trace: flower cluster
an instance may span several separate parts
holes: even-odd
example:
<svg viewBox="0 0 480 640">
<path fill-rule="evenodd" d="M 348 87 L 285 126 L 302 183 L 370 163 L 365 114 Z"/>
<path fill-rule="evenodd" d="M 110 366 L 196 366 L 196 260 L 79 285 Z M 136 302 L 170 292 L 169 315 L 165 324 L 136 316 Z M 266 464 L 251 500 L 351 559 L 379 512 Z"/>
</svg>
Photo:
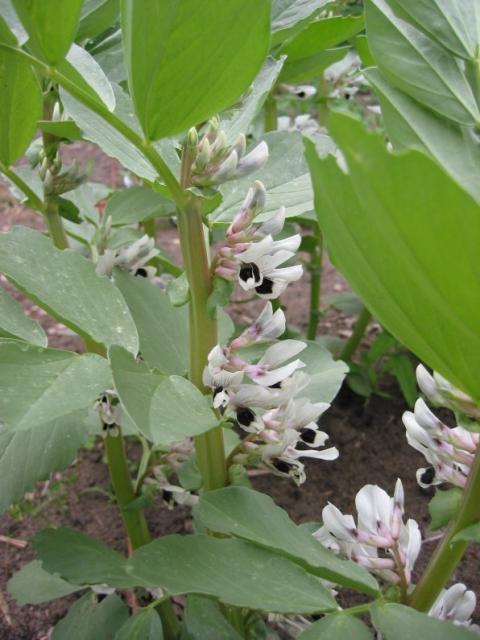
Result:
<svg viewBox="0 0 480 640">
<path fill-rule="evenodd" d="M 415 405 L 414 412 L 404 412 L 403 419 L 409 444 L 423 455 L 429 464 L 427 468 L 420 468 L 417 472 L 417 482 L 423 487 L 444 483 L 449 483 L 459 487 L 464 487 L 480 440 L 480 434 L 471 432 L 459 424 L 452 429 L 446 425 L 429 409 L 424 400 L 420 398 Z M 417 369 L 417 380 L 422 391 L 432 403 L 452 409 L 460 419 L 468 417 L 477 420 L 479 416 L 479 409 L 469 397 L 436 373 L 432 377 L 421 364 Z"/>
<path fill-rule="evenodd" d="M 377 485 L 366 485 L 357 493 L 355 501 L 358 517 L 357 524 L 352 515 L 345 515 L 336 507 L 330 503 L 324 508 L 322 514 L 323 526 L 313 534 L 320 543 L 345 558 L 350 559 L 374 573 L 387 582 L 399 585 L 406 591 L 411 579 L 411 572 L 421 547 L 421 534 L 417 523 L 413 518 L 403 523 L 404 505 L 404 493 L 401 480 L 397 479 L 393 499 Z"/>
<path fill-rule="evenodd" d="M 117 437 L 118 433 L 118 425 L 121 424 L 121 407 L 117 396 L 114 390 L 106 390 L 100 396 L 95 403 L 94 408 L 99 415 L 102 427 L 103 435 L 109 435 L 112 437 Z"/>
<path fill-rule="evenodd" d="M 156 268 L 147 263 L 160 253 L 155 247 L 155 239 L 145 235 L 129 245 L 123 246 L 116 250 L 105 249 L 104 253 L 99 256 L 96 267 L 97 274 L 111 276 L 114 267 L 119 267 L 131 273 L 132 275 L 146 278 L 150 280 L 156 276 Z"/>
<path fill-rule="evenodd" d="M 263 299 L 273 299 L 281 295 L 290 283 L 301 278 L 303 271 L 302 265 L 279 267 L 284 263 L 293 258 L 301 243 L 301 236 L 297 234 L 277 241 L 273 240 L 273 236 L 281 232 L 285 222 L 285 211 L 283 207 L 270 219 L 262 223 L 255 224 L 254 220 L 265 204 L 265 189 L 261 181 L 256 181 L 253 187 L 249 190 L 241 208 L 228 229 L 224 246 L 220 248 L 215 263 L 215 273 L 224 279 L 233 280 L 237 278 L 241 287 L 245 290 L 254 290 Z"/>
<path fill-rule="evenodd" d="M 193 128 L 188 132 L 187 145 L 193 160 L 191 167 L 191 181 L 194 186 L 203 187 L 215 185 L 245 176 L 261 168 L 268 158 L 268 147 L 265 142 L 261 142 L 248 153 L 246 153 L 246 138 L 244 134 L 239 134 L 233 145 L 228 144 L 225 132 L 219 129 L 220 124 L 218 118 L 214 117 L 209 122 L 205 133 L 199 142 L 197 130 Z"/>
<path fill-rule="evenodd" d="M 328 435 L 320 430 L 317 422 L 324 411 L 330 406 L 326 403 L 313 403 L 297 395 L 309 384 L 309 377 L 300 370 L 305 364 L 296 357 L 307 345 L 303 342 L 289 339 L 276 342 L 267 348 L 260 358 L 246 359 L 242 350 L 261 342 L 272 342 L 285 331 L 285 318 L 282 310 L 273 311 L 271 303 L 267 303 L 255 322 L 225 347 L 217 346 L 210 352 L 203 379 L 205 385 L 212 389 L 214 406 L 226 416 L 233 418 L 240 428 L 248 434 L 236 451 L 233 457 L 234 463 L 266 467 L 276 474 L 292 477 L 298 485 L 305 481 L 304 465 L 298 459 L 304 457 L 332 460 L 339 456 L 335 447 L 319 450 L 327 441 Z"/>
</svg>

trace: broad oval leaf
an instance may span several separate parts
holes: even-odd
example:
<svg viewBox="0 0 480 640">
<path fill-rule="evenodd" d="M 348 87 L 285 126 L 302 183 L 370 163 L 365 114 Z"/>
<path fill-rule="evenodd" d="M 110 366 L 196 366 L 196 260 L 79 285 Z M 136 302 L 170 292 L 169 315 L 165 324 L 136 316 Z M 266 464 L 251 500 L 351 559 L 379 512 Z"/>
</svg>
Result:
<svg viewBox="0 0 480 640">
<path fill-rule="evenodd" d="M 362 622 L 353 615 L 345 613 L 336 613 L 325 617 L 316 621 L 304 631 L 300 635 L 298 640 L 373 640 L 373 636 L 363 622 Z"/>
<path fill-rule="evenodd" d="M 322 51 L 337 46 L 348 40 L 362 30 L 364 26 L 364 21 L 363 17 L 356 17 L 348 16 L 346 17 L 338 16 L 315 21 L 311 23 L 290 42 L 285 45 L 279 52 L 287 55 L 289 62 L 305 58 L 317 54 Z"/>
<path fill-rule="evenodd" d="M 217 426 L 218 421 L 210 406 L 210 399 L 204 396 L 191 382 L 179 376 L 166 376 L 149 370 L 144 362 L 136 362 L 131 354 L 120 348 L 113 347 L 109 354 L 115 388 L 124 410 L 142 432 L 156 444 L 169 445 L 179 442 L 188 437 L 203 433 Z"/>
<path fill-rule="evenodd" d="M 0 482 L 2 489 L 0 493 L 0 512 L 4 512 L 10 505 L 21 501 L 25 493 L 33 488 L 36 482 L 47 479 L 52 472 L 64 470 L 74 459 L 78 450 L 87 440 L 89 433 L 89 427 L 85 410 L 68 414 L 64 418 L 42 424 L 28 430 L 20 431 L 13 431 L 5 426 L 0 426 Z"/>
<path fill-rule="evenodd" d="M 150 218 L 175 215 L 175 205 L 169 200 L 151 188 L 138 186 L 120 190 L 114 192 L 108 200 L 105 210 L 105 216 L 111 216 L 113 225 L 135 224 Z"/>
<path fill-rule="evenodd" d="M 226 534 L 243 538 L 268 548 L 287 557 L 305 568 L 308 572 L 341 585 L 351 587 L 363 592 L 374 594 L 378 594 L 378 586 L 375 580 L 367 571 L 351 562 L 339 559 L 333 553 L 326 549 L 304 528 L 297 526 L 283 509 L 275 505 L 269 496 L 244 487 L 234 486 L 202 494 L 199 504 L 194 508 L 195 518 L 206 528 L 217 533 Z"/>
<path fill-rule="evenodd" d="M 112 587 L 127 588 L 136 584 L 126 572 L 126 558 L 114 549 L 79 531 L 63 527 L 57 528 L 46 528 L 37 533 L 33 539 L 33 546 L 45 570 L 53 574 L 57 574 L 72 584 L 81 585 L 107 584 Z"/>
<path fill-rule="evenodd" d="M 60 72 L 72 81 L 83 91 L 104 105 L 112 112 L 115 107 L 115 96 L 111 85 L 104 72 L 96 60 L 83 48 L 75 44 L 73 44 L 68 53 L 66 58 L 59 67 Z"/>
<path fill-rule="evenodd" d="M 413 147 L 427 152 L 441 164 L 448 173 L 480 203 L 480 182 L 477 178 L 480 174 L 480 145 L 472 127 L 464 127 L 446 119 L 423 106 L 403 92 L 390 85 L 377 69 L 369 69 L 365 72 L 369 81 L 378 95 L 382 106 L 382 116 L 391 142 L 395 149 L 400 150 Z"/>
<path fill-rule="evenodd" d="M 43 348 L 12 340 L 0 340 L 0 420 L 12 430 L 21 430 L 36 429 L 43 424 L 64 418 L 79 410 L 91 408 L 96 399 L 111 383 L 111 377 L 107 361 L 96 354 L 79 355 L 72 352 Z"/>
<path fill-rule="evenodd" d="M 448 490 L 437 490 L 435 493 L 428 506 L 431 519 L 431 529 L 435 531 L 442 527 L 446 526 L 453 518 L 459 510 L 462 501 L 463 493 L 461 489 L 457 487 L 454 487 Z"/>
<path fill-rule="evenodd" d="M 34 605 L 41 604 L 59 598 L 65 597 L 82 589 L 81 586 L 72 584 L 64 580 L 57 575 L 47 572 L 43 567 L 41 561 L 35 560 L 27 564 L 14 574 L 7 584 L 8 593 L 14 598 L 19 606 L 23 606 L 27 604 Z"/>
<path fill-rule="evenodd" d="M 52 640 L 111 640 L 115 637 L 115 633 L 119 630 L 128 618 L 128 608 L 117 594 L 111 594 L 98 603 L 96 594 L 89 592 L 82 597 L 71 607 L 66 616 L 55 625 L 52 635 Z"/>
<path fill-rule="evenodd" d="M 201 535 L 182 536 L 170 535 L 158 539 L 136 551 L 126 565 L 133 578 L 165 589 L 172 595 L 195 593 L 213 596 L 226 604 L 258 610 L 282 613 L 311 613 L 334 610 L 337 605 L 329 592 L 316 577 L 308 574 L 299 566 L 280 556 L 242 540 L 209 538 Z"/>
<path fill-rule="evenodd" d="M 0 123 L 0 161 L 8 166 L 12 164 L 25 152 L 35 133 L 37 125 L 37 120 L 41 117 L 42 99 L 40 85 L 31 67 L 21 59 L 0 49 Z M 0 15 L 0 29 L 2 40 L 11 46 L 16 46 L 16 39 L 6 26 Z"/>
<path fill-rule="evenodd" d="M 24 312 L 22 305 L 14 298 L 7 293 L 4 289 L 0 287 L 0 336 L 11 338 L 15 338 L 43 347 L 47 346 L 47 337 L 43 329 L 38 323 L 27 316 Z"/>
<path fill-rule="evenodd" d="M 154 608 L 149 607 L 144 609 L 140 609 L 132 616 L 127 620 L 117 632 L 115 636 L 115 640 L 163 640 L 164 637 L 163 632 L 162 623 L 159 615 Z"/>
<path fill-rule="evenodd" d="M 456 534 L 452 540 L 452 543 L 462 541 L 480 543 L 480 522 L 477 522 L 461 530 Z"/>
<path fill-rule="evenodd" d="M 126 64 L 130 88 L 138 118 L 147 137 L 154 140 L 185 130 L 231 105 L 250 85 L 267 55 L 269 44 L 270 4 L 268 0 L 208 0 L 200 3 L 196 0 L 152 0 L 147 3 L 134 0 L 123 0 L 121 14 Z"/>
<path fill-rule="evenodd" d="M 366 0 L 366 21 L 368 40 L 371 51 L 381 71 L 392 84 L 432 110 L 446 117 L 462 124 L 474 124 L 480 122 L 480 112 L 472 90 L 458 62 L 450 53 L 415 27 L 396 16 L 386 0 Z"/>
<path fill-rule="evenodd" d="M 308 398 L 312 402 L 332 402 L 339 390 L 348 371 L 348 367 L 346 363 L 340 360 L 334 360 L 330 351 L 318 343 L 308 341 L 306 349 L 301 352 L 300 358 L 306 365 L 305 370 L 308 374 L 310 380 L 308 385 L 302 390 L 301 395 Z"/>
<path fill-rule="evenodd" d="M 415 23 L 456 55 L 468 59 L 474 59 L 477 55 L 477 50 L 480 39 L 480 7 L 477 0 L 463 0 L 459 2 L 450 0 L 400 0 L 401 9 L 412 18 Z"/>
<path fill-rule="evenodd" d="M 81 11 L 79 24 L 76 36 L 77 41 L 94 38 L 111 27 L 118 21 L 119 15 L 119 0 L 84 0 Z"/>
<path fill-rule="evenodd" d="M 183 620 L 182 630 L 186 637 L 186 640 L 221 640 L 242 640 L 242 636 L 238 632 L 225 617 L 218 602 L 210 598 L 194 595 L 188 596 Z"/>
<path fill-rule="evenodd" d="M 297 33 L 306 27 L 311 20 L 315 17 L 326 4 L 328 4 L 328 0 L 272 0 L 271 15 L 272 47 L 290 39 Z"/>
<path fill-rule="evenodd" d="M 12 0 L 17 13 L 29 36 L 29 47 L 38 55 L 52 65 L 56 65 L 64 58 L 74 39 L 80 15 L 83 0 L 42 0 Z"/>
<path fill-rule="evenodd" d="M 403 605 L 391 603 L 379 605 L 373 605 L 371 609 L 372 619 L 376 629 L 381 633 L 385 640 L 410 640 L 415 637 L 425 640 L 475 640 L 479 635 L 465 627 L 456 625 L 450 622 L 437 619 Z"/>
<path fill-rule="evenodd" d="M 479 276 L 476 268 L 480 231 L 480 206 L 429 158 L 416 150 L 397 156 L 388 152 L 380 136 L 367 133 L 359 122 L 345 115 L 335 114 L 330 119 L 330 131 L 344 154 L 349 173 L 345 174 L 333 158 L 319 159 L 311 142 L 306 140 L 306 152 L 314 183 L 319 223 L 326 237 L 332 259 L 373 313 L 391 333 L 421 359 L 479 401 L 478 381 L 480 374 L 480 336 Z"/>
<path fill-rule="evenodd" d="M 69 250 L 62 251 L 55 248 L 49 239 L 38 232 L 25 227 L 14 227 L 10 232 L 0 234 L 0 269 L 12 283 L 28 297 L 64 324 L 83 337 L 87 336 L 97 343 L 107 345 L 118 344 L 135 353 L 138 351 L 138 337 L 135 325 L 125 302 L 117 288 L 107 278 L 97 276 L 93 264 L 80 255 Z"/>
</svg>

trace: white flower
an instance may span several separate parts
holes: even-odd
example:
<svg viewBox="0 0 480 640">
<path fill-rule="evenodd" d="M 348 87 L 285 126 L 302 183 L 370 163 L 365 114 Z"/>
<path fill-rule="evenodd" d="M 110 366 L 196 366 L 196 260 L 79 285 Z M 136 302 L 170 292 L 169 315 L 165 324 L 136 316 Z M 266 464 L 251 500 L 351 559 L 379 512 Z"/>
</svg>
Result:
<svg viewBox="0 0 480 640">
<path fill-rule="evenodd" d="M 280 383 L 296 371 L 296 370 L 305 366 L 301 360 L 297 359 L 285 365 L 280 366 L 284 362 L 290 359 L 305 349 L 307 345 L 301 341 L 293 340 L 283 340 L 269 347 L 261 358 L 256 364 L 245 366 L 245 373 L 255 382 L 260 385 L 269 387 Z"/>
<path fill-rule="evenodd" d="M 463 583 L 458 583 L 447 589 L 443 589 L 428 614 L 429 616 L 448 621 L 460 626 L 467 626 L 476 631 L 480 630 L 477 625 L 471 625 L 471 617 L 474 611 L 476 604 L 476 597 L 474 592 L 467 589 Z"/>
<path fill-rule="evenodd" d="M 235 350 L 262 341 L 270 341 L 280 337 L 284 333 L 286 325 L 285 315 L 281 309 L 276 310 L 274 314 L 271 303 L 268 302 L 263 309 L 255 321 L 237 338 L 230 343 L 230 348 Z"/>
<path fill-rule="evenodd" d="M 148 279 L 154 278 L 156 274 L 156 268 L 147 264 L 150 260 L 160 253 L 155 247 L 155 240 L 146 234 L 132 244 L 124 246 L 114 251 L 106 249 L 104 253 L 99 256 L 96 267 L 96 274 L 111 276 L 114 267 L 117 266 L 125 270 L 129 271 L 132 275 L 144 277 Z"/>
<path fill-rule="evenodd" d="M 472 398 L 462 391 L 453 385 L 446 379 L 435 371 L 432 376 L 423 365 L 418 365 L 416 371 L 417 381 L 421 390 L 427 398 L 433 405 L 438 406 L 447 407 L 457 413 L 464 414 L 474 420 L 480 420 L 480 407 L 476 405 Z"/>
<path fill-rule="evenodd" d="M 382 489 L 375 485 L 366 485 L 358 492 L 355 500 L 358 516 L 357 525 L 352 515 L 344 515 L 332 504 L 327 505 L 322 512 L 323 526 L 313 534 L 317 540 L 340 555 L 351 559 L 380 576 L 387 582 L 409 584 L 411 577 L 411 571 L 418 556 L 421 545 L 421 534 L 417 523 L 410 518 L 405 525 L 402 518 L 404 510 L 404 495 L 402 483 L 398 478 L 393 499 Z M 386 557 L 380 556 L 379 552 L 386 553 Z"/>
</svg>

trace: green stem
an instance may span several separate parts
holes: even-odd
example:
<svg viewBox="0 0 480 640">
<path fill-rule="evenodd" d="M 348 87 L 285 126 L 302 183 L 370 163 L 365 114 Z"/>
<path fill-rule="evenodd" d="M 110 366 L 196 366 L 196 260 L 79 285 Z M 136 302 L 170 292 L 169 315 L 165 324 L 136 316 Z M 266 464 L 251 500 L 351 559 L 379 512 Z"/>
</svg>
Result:
<svg viewBox="0 0 480 640">
<path fill-rule="evenodd" d="M 318 322 L 322 314 L 320 308 L 321 281 L 322 273 L 323 251 L 323 236 L 319 228 L 315 235 L 317 242 L 315 250 L 312 254 L 309 266 L 310 276 L 310 300 L 309 321 L 307 331 L 307 340 L 315 340 L 317 333 Z"/>
<path fill-rule="evenodd" d="M 63 224 L 62 219 L 58 212 L 58 207 L 52 202 L 47 202 L 47 207 L 45 213 L 45 218 L 48 226 L 49 234 L 55 247 L 59 249 L 66 249 L 69 247 L 69 243 Z"/>
<path fill-rule="evenodd" d="M 215 315 L 210 314 L 207 308 L 208 299 L 211 292 L 212 282 L 198 200 L 192 197 L 185 209 L 178 211 L 178 226 L 184 263 L 189 283 L 191 297 L 190 302 L 190 379 L 203 393 L 207 392 L 203 385 L 202 376 L 210 350 L 217 344 L 217 323 Z M 195 443 L 197 462 L 202 477 L 204 490 L 211 490 L 227 485 L 227 478 L 222 427 L 218 426 L 206 433 L 196 436 Z"/>
<path fill-rule="evenodd" d="M 343 609 L 337 613 L 345 614 L 354 615 L 361 615 L 365 614 L 369 612 L 370 608 L 376 601 L 370 602 L 354 606 L 349 608 Z"/>
<path fill-rule="evenodd" d="M 318 83 L 317 92 L 317 100 L 318 106 L 317 117 L 318 123 L 322 126 L 326 126 L 330 110 L 329 111 L 328 100 L 329 87 L 328 82 L 323 73 Z"/>
<path fill-rule="evenodd" d="M 264 106 L 264 132 L 273 131 L 277 129 L 277 106 L 275 98 L 271 93 L 267 99 Z"/>
<path fill-rule="evenodd" d="M 135 509 L 129 510 L 128 505 L 136 498 L 130 476 L 123 438 L 121 434 L 120 426 L 116 426 L 119 431 L 115 438 L 109 434 L 105 437 L 105 447 L 111 481 L 121 515 L 133 550 L 149 543 L 151 539 L 144 511 Z M 162 624 L 166 640 L 175 640 L 179 634 L 179 624 L 170 601 L 165 600 L 158 604 L 158 610 L 162 620 Z"/>
<path fill-rule="evenodd" d="M 350 361 L 354 353 L 359 345 L 371 318 L 371 314 L 366 307 L 364 307 L 358 318 L 351 336 L 345 344 L 339 357 L 342 361 Z"/>
<path fill-rule="evenodd" d="M 464 528 L 480 521 L 480 451 L 478 449 L 472 466 L 459 510 L 449 526 L 444 536 L 434 552 L 419 582 L 413 592 L 409 604 L 416 609 L 425 612 L 429 610 L 461 560 L 468 546 L 468 541 L 451 542 L 455 535 Z"/>
</svg>

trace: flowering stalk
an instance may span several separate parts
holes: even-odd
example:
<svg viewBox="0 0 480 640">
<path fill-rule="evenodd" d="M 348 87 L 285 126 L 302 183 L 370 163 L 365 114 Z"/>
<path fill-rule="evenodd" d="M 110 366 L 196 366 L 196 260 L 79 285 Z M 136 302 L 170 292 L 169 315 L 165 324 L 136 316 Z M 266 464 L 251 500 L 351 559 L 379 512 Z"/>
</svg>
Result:
<svg viewBox="0 0 480 640">
<path fill-rule="evenodd" d="M 468 546 L 468 542 L 462 541 L 452 542 L 455 535 L 464 528 L 480 520 L 480 451 L 477 451 L 470 473 L 459 510 L 449 526 L 444 536 L 432 556 L 428 565 L 414 591 L 410 600 L 411 606 L 421 611 L 426 611 L 430 608 L 442 589 L 446 584 L 463 556 Z"/>
<path fill-rule="evenodd" d="M 211 314 L 207 307 L 212 287 L 212 281 L 200 210 L 199 199 L 192 195 L 186 205 L 178 210 L 178 227 L 184 264 L 189 284 L 190 294 L 190 320 L 189 324 L 190 336 L 190 381 L 200 389 L 206 392 L 202 379 L 203 371 L 210 351 L 217 343 L 217 323 L 216 314 Z M 204 490 L 211 490 L 223 487 L 227 484 L 227 476 L 222 427 L 218 426 L 208 432 L 195 437 L 195 443 L 197 463 L 202 477 Z M 192 156 L 187 145 L 182 160 L 182 186 L 187 188 L 191 173 Z"/>
</svg>

